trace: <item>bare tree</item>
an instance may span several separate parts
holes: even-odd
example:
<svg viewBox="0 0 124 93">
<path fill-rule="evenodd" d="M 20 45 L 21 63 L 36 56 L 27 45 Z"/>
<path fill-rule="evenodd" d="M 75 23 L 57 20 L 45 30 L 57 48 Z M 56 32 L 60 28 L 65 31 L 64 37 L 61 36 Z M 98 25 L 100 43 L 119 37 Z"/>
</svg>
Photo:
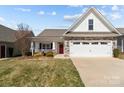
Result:
<svg viewBox="0 0 124 93">
<path fill-rule="evenodd" d="M 21 23 L 17 25 L 19 31 L 29 31 L 29 25 L 27 24 Z"/>
<path fill-rule="evenodd" d="M 15 45 L 21 52 L 22 56 L 25 56 L 25 53 L 29 51 L 30 47 L 30 40 L 31 39 L 27 38 L 32 36 L 32 32 L 33 31 L 29 30 L 29 25 L 21 23 L 22 24 L 18 24 L 17 26 L 18 28 L 15 34 L 16 39 L 17 39 L 15 43 Z"/>
</svg>

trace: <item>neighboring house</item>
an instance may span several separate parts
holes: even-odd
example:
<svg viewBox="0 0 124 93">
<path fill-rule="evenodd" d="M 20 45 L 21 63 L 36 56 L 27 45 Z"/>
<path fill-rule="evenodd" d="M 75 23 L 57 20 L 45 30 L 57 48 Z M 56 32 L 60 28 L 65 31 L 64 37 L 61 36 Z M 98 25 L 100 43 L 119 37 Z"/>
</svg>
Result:
<svg viewBox="0 0 124 93">
<path fill-rule="evenodd" d="M 15 33 L 18 31 L 9 28 L 2 25 L 0 25 L 0 58 L 10 57 L 14 56 L 21 55 L 21 53 L 19 49 L 15 46 L 15 41 L 16 43 L 17 39 L 15 35 Z M 32 32 L 30 32 L 30 37 L 33 37 L 34 36 Z M 25 34 L 27 35 L 27 31 Z M 28 33 L 29 35 L 29 32 Z"/>
<path fill-rule="evenodd" d="M 118 48 L 122 51 L 120 52 L 124 52 L 124 28 L 116 28 L 122 35 L 117 38 L 117 44 Z"/>
<path fill-rule="evenodd" d="M 32 52 L 35 51 L 35 52 L 44 51 L 54 51 L 59 54 L 64 54 L 65 56 L 76 57 L 112 57 L 113 55 L 113 50 L 114 48 L 118 48 L 121 49 L 122 52 L 124 52 L 124 28 L 115 28 L 101 13 L 94 8 L 91 8 L 87 10 L 85 14 L 81 15 L 76 22 L 75 22 L 67 29 L 46 29 L 41 33 L 37 36 L 32 38 L 32 41 L 31 46 Z"/>
</svg>

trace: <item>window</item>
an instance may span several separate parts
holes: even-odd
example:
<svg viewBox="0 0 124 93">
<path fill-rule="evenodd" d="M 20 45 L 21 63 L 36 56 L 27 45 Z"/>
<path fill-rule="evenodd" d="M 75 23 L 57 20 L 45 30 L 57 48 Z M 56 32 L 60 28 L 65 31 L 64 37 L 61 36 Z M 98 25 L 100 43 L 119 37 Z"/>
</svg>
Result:
<svg viewBox="0 0 124 93">
<path fill-rule="evenodd" d="M 46 49 L 52 49 L 51 46 L 51 44 L 46 44 Z"/>
<path fill-rule="evenodd" d="M 86 42 L 82 42 L 83 45 L 88 45 L 90 43 Z"/>
<path fill-rule="evenodd" d="M 42 49 L 45 49 L 45 45 L 44 43 Z"/>
<path fill-rule="evenodd" d="M 48 44 L 46 44 L 46 48 L 49 49 L 50 47 L 50 45 Z"/>
<path fill-rule="evenodd" d="M 109 43 L 105 42 L 101 42 L 101 45 L 107 45 Z"/>
<path fill-rule="evenodd" d="M 43 44 L 39 45 L 42 47 L 39 49 L 52 49 L 52 43 L 48 43 L 50 44 Z"/>
<path fill-rule="evenodd" d="M 88 22 L 88 28 L 89 30 L 93 30 L 93 19 L 89 19 Z"/>
<path fill-rule="evenodd" d="M 73 42 L 74 46 L 76 44 L 77 45 L 78 44 L 79 46 L 80 42 Z"/>
<path fill-rule="evenodd" d="M 98 42 L 92 42 L 93 45 L 98 45 Z"/>
</svg>

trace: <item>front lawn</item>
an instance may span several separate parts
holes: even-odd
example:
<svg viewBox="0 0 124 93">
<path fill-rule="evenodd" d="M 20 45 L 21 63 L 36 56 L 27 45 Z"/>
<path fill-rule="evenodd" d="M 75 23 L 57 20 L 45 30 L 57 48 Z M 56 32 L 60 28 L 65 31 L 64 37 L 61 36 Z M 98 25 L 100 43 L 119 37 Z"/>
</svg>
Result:
<svg viewBox="0 0 124 93">
<path fill-rule="evenodd" d="M 124 59 L 124 53 L 121 53 L 119 56 L 120 59 Z"/>
<path fill-rule="evenodd" d="M 66 87 L 75 86 L 81 87 L 79 86 L 84 86 L 84 84 L 82 82 L 76 69 L 72 63 L 71 60 L 67 59 L 52 59 L 34 60 L 24 59 L 12 58 L 14 59 L 3 60 L 5 61 L 0 61 L 0 86 L 4 86 L 8 87 L 11 86 L 15 86 L 26 87 L 24 86 L 33 87 L 40 87 L 44 86 L 57 87 L 65 86 Z"/>
</svg>

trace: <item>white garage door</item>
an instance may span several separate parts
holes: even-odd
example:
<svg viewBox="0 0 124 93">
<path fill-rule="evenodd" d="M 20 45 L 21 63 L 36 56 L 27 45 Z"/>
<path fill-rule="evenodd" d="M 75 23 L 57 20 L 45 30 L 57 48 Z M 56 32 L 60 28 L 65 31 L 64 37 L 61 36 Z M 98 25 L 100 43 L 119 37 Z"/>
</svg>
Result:
<svg viewBox="0 0 124 93">
<path fill-rule="evenodd" d="M 70 45 L 70 56 L 73 57 L 103 57 L 112 56 L 112 44 L 109 40 L 109 42 L 105 41 L 107 42 L 100 42 L 94 41 L 96 42 L 71 42 Z"/>
</svg>

